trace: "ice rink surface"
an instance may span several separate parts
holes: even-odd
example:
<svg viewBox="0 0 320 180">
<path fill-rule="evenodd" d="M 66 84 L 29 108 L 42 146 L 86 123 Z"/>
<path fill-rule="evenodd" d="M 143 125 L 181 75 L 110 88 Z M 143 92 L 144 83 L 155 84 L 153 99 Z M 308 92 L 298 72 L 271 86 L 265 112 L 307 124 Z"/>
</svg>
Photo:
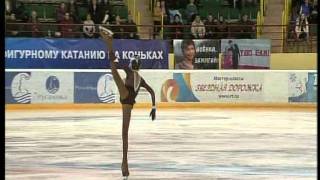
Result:
<svg viewBox="0 0 320 180">
<path fill-rule="evenodd" d="M 157 113 L 157 119 L 152 122 L 148 116 L 150 109 L 134 109 L 129 130 L 129 163 L 130 175 L 129 180 L 163 180 L 167 179 L 196 180 L 245 180 L 252 179 L 263 180 L 267 179 L 274 180 L 316 179 L 317 155 L 317 120 L 316 111 L 283 110 L 277 111 L 264 109 L 260 110 L 248 109 L 237 110 L 209 109 L 175 109 L 171 110 L 159 109 Z M 121 138 L 122 116 L 121 109 L 108 109 L 110 110 L 42 111 L 7 111 L 5 122 L 5 147 L 5 166 L 6 180 L 44 180 L 48 179 L 63 180 L 121 180 L 122 143 Z"/>
</svg>

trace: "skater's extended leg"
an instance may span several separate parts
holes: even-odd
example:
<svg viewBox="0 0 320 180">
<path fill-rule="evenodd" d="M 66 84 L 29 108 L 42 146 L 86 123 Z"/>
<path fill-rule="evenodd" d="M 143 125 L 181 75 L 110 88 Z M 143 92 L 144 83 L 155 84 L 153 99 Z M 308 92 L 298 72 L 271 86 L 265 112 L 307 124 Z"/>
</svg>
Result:
<svg viewBox="0 0 320 180">
<path fill-rule="evenodd" d="M 113 38 L 109 35 L 103 32 L 100 32 L 100 34 L 102 38 L 108 47 L 109 57 L 111 69 L 111 72 L 113 76 L 114 80 L 119 91 L 120 97 L 120 99 L 125 99 L 128 95 L 129 93 L 117 70 L 117 67 L 115 62 L 114 62 L 116 58 L 114 53 L 113 50 Z"/>
</svg>

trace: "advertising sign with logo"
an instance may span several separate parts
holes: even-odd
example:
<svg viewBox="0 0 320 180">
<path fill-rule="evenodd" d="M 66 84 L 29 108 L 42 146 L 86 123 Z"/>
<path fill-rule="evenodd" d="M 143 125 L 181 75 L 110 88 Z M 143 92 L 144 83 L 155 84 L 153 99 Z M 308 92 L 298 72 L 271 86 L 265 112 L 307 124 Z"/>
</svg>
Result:
<svg viewBox="0 0 320 180">
<path fill-rule="evenodd" d="M 157 71 L 159 72 L 143 71 L 139 72 L 139 73 L 144 79 L 149 86 L 153 89 L 155 94 L 155 98 L 156 102 L 160 102 L 160 95 L 162 92 L 162 83 L 165 82 L 166 79 L 172 79 L 172 72 L 163 72 Z M 136 98 L 136 102 L 146 102 L 151 104 L 152 101 L 150 93 L 144 88 L 141 87 L 139 92 Z"/>
<path fill-rule="evenodd" d="M 32 84 L 32 103 L 73 103 L 74 89 L 74 85 L 73 72 L 32 72 L 32 79 L 30 83 Z"/>
<path fill-rule="evenodd" d="M 198 73 L 192 73 L 191 78 L 191 85 L 192 91 L 197 98 L 202 102 L 247 102 L 258 101 L 264 102 L 264 93 L 265 89 L 264 84 L 264 73 L 260 72 L 252 72 L 254 73 L 246 72 L 234 72 L 212 73 L 200 72 Z"/>
<path fill-rule="evenodd" d="M 289 93 L 289 102 L 317 102 L 317 73 L 315 72 L 303 72 L 299 73 L 289 73 L 288 91 Z"/>
<path fill-rule="evenodd" d="M 31 90 L 32 84 L 30 83 L 31 81 L 31 76 L 30 72 L 6 72 L 5 77 L 5 102 L 9 104 L 28 104 L 31 102 L 32 96 Z"/>
<path fill-rule="evenodd" d="M 113 79 L 113 77 L 111 73 L 96 72 L 75 72 L 75 98 L 74 96 L 75 103 L 114 103 L 119 101 L 118 92 L 117 88 Z"/>
</svg>

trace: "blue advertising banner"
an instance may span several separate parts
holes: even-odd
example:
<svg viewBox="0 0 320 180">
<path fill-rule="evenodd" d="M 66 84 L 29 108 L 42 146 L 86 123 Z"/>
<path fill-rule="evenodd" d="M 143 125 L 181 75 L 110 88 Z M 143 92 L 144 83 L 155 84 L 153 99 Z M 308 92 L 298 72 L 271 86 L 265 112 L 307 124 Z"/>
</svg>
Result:
<svg viewBox="0 0 320 180">
<path fill-rule="evenodd" d="M 75 84 L 74 93 L 74 103 L 115 103 L 117 98 L 117 91 L 116 86 L 113 80 L 111 73 L 103 73 L 95 72 L 91 73 L 87 72 L 75 72 L 74 77 L 74 86 Z"/>
<path fill-rule="evenodd" d="M 109 63 L 109 57 L 105 43 L 100 39 L 56 39 L 34 38 L 5 38 L 5 68 L 8 69 L 65 69 L 106 69 L 110 68 Z M 113 46 L 115 54 L 118 58 L 120 64 L 128 64 L 131 58 L 137 55 L 141 58 L 141 69 L 168 69 L 168 58 L 169 50 L 167 41 L 155 40 L 125 40 L 115 39 Z"/>
</svg>

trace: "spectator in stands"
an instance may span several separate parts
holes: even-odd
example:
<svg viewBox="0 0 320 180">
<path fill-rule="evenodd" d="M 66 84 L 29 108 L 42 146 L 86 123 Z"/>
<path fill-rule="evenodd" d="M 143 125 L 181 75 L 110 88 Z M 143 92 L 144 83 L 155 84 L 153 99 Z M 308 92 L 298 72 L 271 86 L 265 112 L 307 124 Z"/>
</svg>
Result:
<svg viewBox="0 0 320 180">
<path fill-rule="evenodd" d="M 97 0 L 91 0 L 90 4 L 89 5 L 89 11 L 91 15 L 92 20 L 93 18 L 94 23 L 98 24 L 100 23 L 102 18 L 101 17 L 102 12 L 103 14 L 102 8 L 98 3 L 97 5 Z"/>
<path fill-rule="evenodd" d="M 192 23 L 191 31 L 193 38 L 197 39 L 204 38 L 206 30 L 204 24 L 201 20 L 200 15 L 196 15 L 195 19 Z"/>
<path fill-rule="evenodd" d="M 161 27 L 160 27 L 162 19 L 162 12 L 163 14 L 161 7 L 160 1 L 157 1 L 156 5 L 154 9 L 153 19 L 154 23 L 154 29 L 153 38 L 155 38 L 155 36 L 159 34 Z"/>
<path fill-rule="evenodd" d="M 310 2 L 308 0 L 304 0 L 300 7 L 299 14 L 301 14 L 299 15 L 304 14 L 305 17 L 308 18 L 309 18 L 310 14 L 312 10 L 312 6 Z"/>
<path fill-rule="evenodd" d="M 19 34 L 19 30 L 18 32 L 19 26 L 15 24 L 6 24 L 6 36 L 15 37 L 17 37 Z M 5 22 L 10 23 L 17 23 L 16 18 L 14 13 L 13 12 L 10 16 L 10 19 L 9 19 Z"/>
<path fill-rule="evenodd" d="M 168 0 L 170 1 L 166 1 L 166 10 L 168 11 L 166 11 L 169 16 L 168 20 L 169 24 L 171 24 L 175 21 L 174 19 L 175 15 L 177 15 L 178 14 L 181 18 L 182 16 L 179 10 L 179 6 L 178 5 L 180 1 L 176 1 Z"/>
<path fill-rule="evenodd" d="M 72 18 L 75 24 L 76 23 L 80 23 L 79 14 L 78 8 L 75 2 L 75 0 L 70 0 L 70 3 L 68 4 L 70 15 Z"/>
<path fill-rule="evenodd" d="M 12 5 L 10 1 L 9 0 L 5 0 L 5 12 L 6 16 L 10 19 L 10 15 L 12 14 Z"/>
<path fill-rule="evenodd" d="M 112 30 L 114 33 L 113 37 L 116 39 L 121 39 L 125 38 L 124 27 L 122 23 L 121 24 L 121 19 L 119 15 L 117 15 L 115 19 L 115 22 L 112 27 Z"/>
<path fill-rule="evenodd" d="M 164 22 L 166 25 L 169 21 L 168 18 L 168 14 L 165 0 L 161 0 L 160 3 L 160 5 L 162 12 L 164 20 Z"/>
<path fill-rule="evenodd" d="M 66 12 L 67 12 L 67 10 L 66 6 L 64 2 L 62 2 L 56 12 L 57 18 L 57 22 L 59 23 L 64 20 Z"/>
<path fill-rule="evenodd" d="M 309 28 L 308 21 L 304 14 L 301 14 L 296 20 L 296 26 L 295 30 L 296 34 L 296 37 L 301 40 L 307 40 L 309 36 Z"/>
<path fill-rule="evenodd" d="M 74 31 L 74 23 L 69 13 L 65 13 L 64 21 L 63 19 L 60 23 L 61 24 L 60 27 L 61 36 L 65 38 L 73 38 L 75 36 Z"/>
<path fill-rule="evenodd" d="M 31 18 L 29 18 L 28 25 L 30 27 L 29 29 L 31 32 L 31 36 L 34 37 L 40 37 L 41 35 L 39 23 L 40 25 L 40 23 L 38 19 L 36 11 L 32 11 L 31 14 Z"/>
<path fill-rule="evenodd" d="M 17 2 L 16 11 L 15 9 L 16 18 L 22 20 L 22 22 L 27 22 L 28 20 L 28 14 L 26 10 L 25 9 L 24 3 L 22 2 Z"/>
<path fill-rule="evenodd" d="M 215 35 L 216 29 L 216 25 L 218 24 L 218 20 L 215 18 L 213 18 L 212 14 L 208 14 L 207 20 L 205 22 L 206 33 L 205 37 L 209 39 L 213 39 L 217 37 Z"/>
<path fill-rule="evenodd" d="M 91 15 L 89 14 L 87 14 L 86 19 L 83 23 L 83 29 L 84 37 L 89 38 L 93 38 L 95 35 L 96 30 L 95 25 L 92 19 L 91 20 Z"/>
<path fill-rule="evenodd" d="M 194 69 L 194 62 L 196 55 L 196 48 L 194 43 L 193 40 L 183 40 L 181 43 L 181 48 L 183 56 L 183 58 L 181 62 L 175 64 L 175 69 L 187 69 L 189 70 Z"/>
<path fill-rule="evenodd" d="M 240 25 L 240 33 L 238 37 L 242 39 L 248 39 L 253 38 L 252 35 L 255 31 L 255 28 L 254 23 L 249 20 L 248 19 L 248 15 L 246 14 L 244 14 L 241 19 L 239 23 Z"/>
<path fill-rule="evenodd" d="M 102 24 L 104 24 L 109 25 L 111 21 L 111 14 L 109 10 L 108 9 L 106 10 L 105 11 L 104 17 L 101 23 Z"/>
<path fill-rule="evenodd" d="M 128 39 L 138 39 L 137 31 L 137 27 L 134 21 L 133 20 L 132 16 L 129 13 L 128 18 L 128 20 L 126 24 L 129 26 L 126 26 L 125 31 L 127 35 L 125 37 Z"/>
<path fill-rule="evenodd" d="M 218 39 L 220 39 L 227 38 L 228 36 L 228 29 L 226 21 L 225 21 L 223 16 L 219 16 L 218 26 L 216 30 L 217 30 L 217 35 Z"/>
<path fill-rule="evenodd" d="M 242 0 L 243 2 L 242 1 L 243 7 L 246 6 L 250 5 L 253 6 L 257 6 L 258 4 L 258 0 Z"/>
<path fill-rule="evenodd" d="M 186 7 L 186 12 L 185 10 L 186 14 L 187 18 L 188 18 L 188 22 L 192 22 L 193 21 L 196 14 L 198 14 L 198 10 L 196 5 L 194 4 L 194 0 L 190 0 L 190 2 Z"/>
<path fill-rule="evenodd" d="M 183 39 L 183 32 L 184 28 L 183 26 L 182 28 L 183 24 L 179 15 L 177 13 L 174 18 L 176 20 L 170 25 L 174 25 L 174 27 L 172 27 L 172 31 L 173 30 L 171 35 L 171 39 Z"/>
</svg>

